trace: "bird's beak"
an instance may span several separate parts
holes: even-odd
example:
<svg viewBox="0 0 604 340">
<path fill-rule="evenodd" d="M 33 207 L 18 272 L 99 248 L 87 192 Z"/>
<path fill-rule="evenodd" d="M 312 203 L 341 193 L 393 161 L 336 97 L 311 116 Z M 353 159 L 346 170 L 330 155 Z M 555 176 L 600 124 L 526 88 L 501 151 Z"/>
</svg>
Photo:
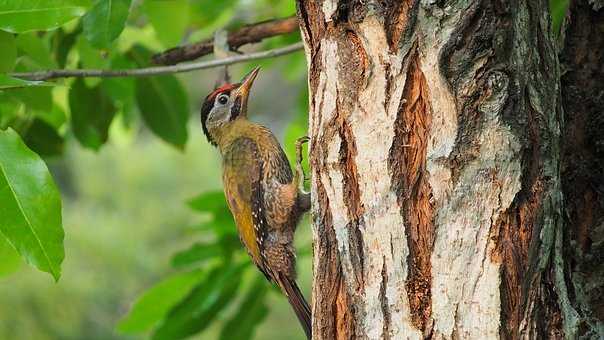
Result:
<svg viewBox="0 0 604 340">
<path fill-rule="evenodd" d="M 260 67 L 256 67 L 250 72 L 242 79 L 241 84 L 237 89 L 237 95 L 242 97 L 242 101 L 246 102 L 252 85 L 257 76 L 260 69 Z"/>
</svg>

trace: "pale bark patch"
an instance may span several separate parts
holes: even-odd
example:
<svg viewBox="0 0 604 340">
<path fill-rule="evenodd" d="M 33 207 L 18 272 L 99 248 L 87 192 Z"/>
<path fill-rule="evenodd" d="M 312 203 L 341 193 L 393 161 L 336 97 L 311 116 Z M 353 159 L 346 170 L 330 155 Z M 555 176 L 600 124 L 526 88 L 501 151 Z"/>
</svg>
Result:
<svg viewBox="0 0 604 340">
<path fill-rule="evenodd" d="M 322 6 L 322 11 L 323 11 L 326 22 L 329 22 L 336 11 L 337 10 L 338 2 L 337 0 L 324 0 Z"/>
<path fill-rule="evenodd" d="M 499 215 L 509 207 L 521 187 L 520 178 L 522 171 L 520 160 L 520 143 L 499 116 L 507 98 L 507 80 L 503 80 L 505 88 L 493 92 L 493 98 L 488 98 L 480 108 L 485 120 L 479 139 L 480 150 L 472 161 L 463 165 L 456 180 L 453 179 L 452 168 L 448 160 L 457 142 L 458 124 L 456 101 L 449 84 L 440 72 L 438 57 L 446 41 L 450 39 L 452 25 L 448 25 L 444 30 L 424 30 L 421 67 L 427 81 L 433 112 L 433 122 L 427 152 L 427 169 L 436 207 L 434 251 L 432 255 L 432 317 L 434 321 L 434 335 L 438 338 L 497 338 L 499 334 L 500 297 L 499 292 L 500 283 L 499 264 L 492 262 L 490 254 L 494 247 L 491 230 Z"/>
<path fill-rule="evenodd" d="M 358 172 L 365 175 L 359 177 L 359 187 L 361 194 L 361 201 L 366 211 L 363 218 L 365 222 L 363 236 L 365 248 L 365 266 L 364 327 L 370 340 L 384 337 L 382 325 L 386 322 L 380 297 L 380 293 L 384 287 L 386 301 L 392 321 L 388 336 L 394 339 L 404 337 L 411 339 L 421 339 L 421 333 L 411 323 L 409 306 L 405 284 L 407 270 L 406 261 L 400 261 L 408 256 L 408 248 L 405 235 L 405 226 L 390 179 L 388 165 L 389 152 L 394 136 L 393 126 L 397 115 L 389 115 L 384 105 L 386 96 L 386 69 L 391 58 L 389 52 L 387 39 L 382 27 L 375 17 L 370 17 L 361 23 L 358 31 L 366 54 L 370 62 L 370 77 L 359 93 L 358 105 L 350 118 L 350 124 L 356 139 L 357 149 L 374 151 L 361 153 L 355 158 Z"/>
</svg>

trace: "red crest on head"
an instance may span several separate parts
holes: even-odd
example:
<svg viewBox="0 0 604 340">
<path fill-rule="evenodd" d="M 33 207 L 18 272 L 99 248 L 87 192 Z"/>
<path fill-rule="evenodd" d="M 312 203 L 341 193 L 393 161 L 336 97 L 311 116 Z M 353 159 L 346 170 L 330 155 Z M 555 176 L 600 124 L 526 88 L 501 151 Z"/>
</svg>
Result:
<svg viewBox="0 0 604 340">
<path fill-rule="evenodd" d="M 231 91 L 235 88 L 236 88 L 238 84 L 233 84 L 227 83 L 217 88 L 207 96 L 207 99 L 211 99 L 215 98 L 218 94 Z"/>
</svg>

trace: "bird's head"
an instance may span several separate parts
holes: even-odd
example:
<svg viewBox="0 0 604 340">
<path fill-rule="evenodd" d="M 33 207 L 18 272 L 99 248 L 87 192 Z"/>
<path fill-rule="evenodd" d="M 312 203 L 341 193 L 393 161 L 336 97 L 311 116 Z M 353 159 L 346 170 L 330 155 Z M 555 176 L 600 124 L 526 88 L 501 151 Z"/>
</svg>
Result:
<svg viewBox="0 0 604 340">
<path fill-rule="evenodd" d="M 238 119 L 245 119 L 247 115 L 247 103 L 250 90 L 253 83 L 259 71 L 259 67 L 256 67 L 242 79 L 240 83 L 222 85 L 209 94 L 205 99 L 201 109 L 201 120 L 203 131 L 209 142 L 215 145 L 217 144 L 217 138 L 227 130 L 228 130 L 232 122 Z"/>
</svg>

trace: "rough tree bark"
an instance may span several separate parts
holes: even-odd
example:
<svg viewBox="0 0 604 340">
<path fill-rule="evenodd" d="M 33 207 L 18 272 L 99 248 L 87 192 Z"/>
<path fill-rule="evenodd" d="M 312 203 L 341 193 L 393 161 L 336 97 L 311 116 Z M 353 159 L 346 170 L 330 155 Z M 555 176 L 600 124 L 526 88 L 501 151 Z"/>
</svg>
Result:
<svg viewBox="0 0 604 340">
<path fill-rule="evenodd" d="M 310 121 L 314 246 L 313 324 L 314 339 L 403 339 L 572 338 L 585 333 L 584 313 L 577 310 L 578 300 L 571 276 L 573 270 L 564 256 L 571 249 L 565 227 L 560 165 L 563 115 L 558 58 L 546 0 L 353 0 L 298 0 L 298 13 L 309 66 Z"/>
<path fill-rule="evenodd" d="M 561 79 L 562 89 L 562 99 L 565 115 L 562 154 L 562 181 L 566 212 L 565 252 L 570 273 L 568 281 L 570 286 L 569 295 L 581 316 L 578 334 L 585 338 L 604 339 L 604 139 L 604 0 L 576 0 L 571 2 L 565 27 L 562 33 L 564 43 L 560 58 L 563 75 Z"/>
</svg>

